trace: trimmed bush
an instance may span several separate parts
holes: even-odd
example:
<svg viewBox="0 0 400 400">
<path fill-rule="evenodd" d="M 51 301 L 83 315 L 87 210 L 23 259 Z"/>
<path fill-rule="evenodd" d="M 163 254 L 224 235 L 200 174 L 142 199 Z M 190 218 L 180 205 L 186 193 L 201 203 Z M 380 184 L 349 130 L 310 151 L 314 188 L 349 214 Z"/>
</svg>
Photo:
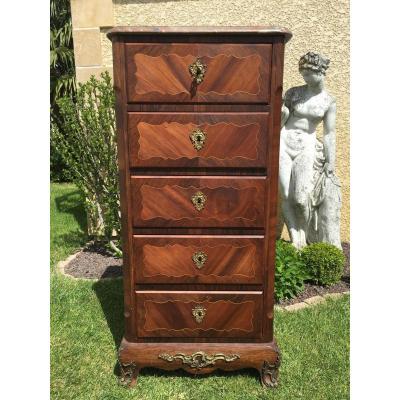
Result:
<svg viewBox="0 0 400 400">
<path fill-rule="evenodd" d="M 339 249 L 333 245 L 328 243 L 314 243 L 302 249 L 301 253 L 301 258 L 310 276 L 310 279 L 314 281 L 318 284 L 329 286 L 339 282 L 343 274 L 345 259 L 344 253 Z"/>
<path fill-rule="evenodd" d="M 307 273 L 303 262 L 300 257 L 299 253 L 294 246 L 290 243 L 278 240 L 276 244 L 275 284 L 275 297 L 277 301 L 285 299 L 289 299 L 294 297 L 304 290 L 304 284 L 305 280 L 309 279 L 309 275 Z"/>
</svg>

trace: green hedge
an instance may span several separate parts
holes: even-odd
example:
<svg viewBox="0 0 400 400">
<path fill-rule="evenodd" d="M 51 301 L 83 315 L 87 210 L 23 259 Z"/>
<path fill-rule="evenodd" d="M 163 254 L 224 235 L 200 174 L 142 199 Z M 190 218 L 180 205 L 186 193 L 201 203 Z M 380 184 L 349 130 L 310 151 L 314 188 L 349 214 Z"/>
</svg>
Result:
<svg viewBox="0 0 400 400">
<path fill-rule="evenodd" d="M 333 245 L 326 243 L 314 243 L 302 249 L 301 253 L 301 257 L 312 280 L 318 284 L 329 286 L 339 282 L 343 274 L 345 259 L 344 253 L 339 249 Z"/>
</svg>

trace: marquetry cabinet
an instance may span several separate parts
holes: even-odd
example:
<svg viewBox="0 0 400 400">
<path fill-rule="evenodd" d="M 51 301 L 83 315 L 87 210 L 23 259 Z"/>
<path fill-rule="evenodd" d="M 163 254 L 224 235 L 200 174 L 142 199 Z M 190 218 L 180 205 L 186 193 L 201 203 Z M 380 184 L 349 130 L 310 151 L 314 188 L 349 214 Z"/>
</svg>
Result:
<svg viewBox="0 0 400 400">
<path fill-rule="evenodd" d="M 273 334 L 274 272 L 276 231 L 280 118 L 284 48 L 291 35 L 286 29 L 259 26 L 255 27 L 116 27 L 107 34 L 113 45 L 114 79 L 116 106 L 124 268 L 124 305 L 125 333 L 118 354 L 123 382 L 133 386 L 142 367 L 153 367 L 169 370 L 181 368 L 193 374 L 209 373 L 216 369 L 231 370 L 253 367 L 260 372 L 262 384 L 276 386 L 280 356 Z"/>
</svg>

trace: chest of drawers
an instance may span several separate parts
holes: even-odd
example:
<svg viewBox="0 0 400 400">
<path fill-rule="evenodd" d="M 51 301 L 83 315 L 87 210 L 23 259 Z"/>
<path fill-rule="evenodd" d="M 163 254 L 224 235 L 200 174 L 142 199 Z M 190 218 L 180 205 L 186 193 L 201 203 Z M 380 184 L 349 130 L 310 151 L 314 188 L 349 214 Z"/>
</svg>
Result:
<svg viewBox="0 0 400 400">
<path fill-rule="evenodd" d="M 218 369 L 229 370 L 252 367 L 259 371 L 263 385 L 276 386 L 279 362 L 279 351 L 273 337 L 274 271 L 276 229 L 280 117 L 284 48 L 291 35 L 286 29 L 263 27 L 190 27 L 173 28 L 128 27 L 112 29 L 108 34 L 113 44 L 114 80 L 116 100 L 124 266 L 124 305 L 125 333 L 119 351 L 122 380 L 129 385 L 134 385 L 141 367 L 153 367 L 169 370 L 182 368 L 191 373 L 202 374 Z"/>
</svg>

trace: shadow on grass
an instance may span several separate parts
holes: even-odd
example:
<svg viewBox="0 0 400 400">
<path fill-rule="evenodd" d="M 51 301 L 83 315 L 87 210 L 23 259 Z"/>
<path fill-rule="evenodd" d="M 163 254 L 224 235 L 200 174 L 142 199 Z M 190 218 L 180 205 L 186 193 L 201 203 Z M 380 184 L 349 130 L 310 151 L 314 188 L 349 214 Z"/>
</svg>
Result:
<svg viewBox="0 0 400 400">
<path fill-rule="evenodd" d="M 82 246 L 87 242 L 88 238 L 87 234 L 78 229 L 74 231 L 63 234 L 57 235 L 57 236 L 53 238 L 52 243 L 56 248 L 62 248 L 66 246 L 68 246 L 72 248 L 78 248 Z"/>
<path fill-rule="evenodd" d="M 249 368 L 231 371 L 216 370 L 216 371 L 206 374 L 192 374 L 181 369 L 169 371 L 153 368 L 141 368 L 138 378 L 139 380 L 141 376 L 154 377 L 154 378 L 161 377 L 172 377 L 182 377 L 202 380 L 211 377 L 224 377 L 245 376 L 253 378 L 257 381 L 261 380 L 259 372 L 255 369 L 251 369 Z M 118 367 L 113 372 L 118 376 L 120 372 L 119 367 L 115 366 Z"/>
<path fill-rule="evenodd" d="M 123 283 L 122 279 L 103 279 L 95 282 L 92 287 L 99 301 L 115 344 L 115 348 L 118 349 L 123 336 L 124 329 L 123 304 Z"/>
<path fill-rule="evenodd" d="M 86 213 L 84 207 L 84 199 L 80 191 L 77 190 L 63 195 L 59 196 L 55 199 L 55 203 L 58 211 L 71 214 L 75 219 L 79 225 L 80 229 L 85 232 L 87 231 L 87 222 Z"/>
</svg>

